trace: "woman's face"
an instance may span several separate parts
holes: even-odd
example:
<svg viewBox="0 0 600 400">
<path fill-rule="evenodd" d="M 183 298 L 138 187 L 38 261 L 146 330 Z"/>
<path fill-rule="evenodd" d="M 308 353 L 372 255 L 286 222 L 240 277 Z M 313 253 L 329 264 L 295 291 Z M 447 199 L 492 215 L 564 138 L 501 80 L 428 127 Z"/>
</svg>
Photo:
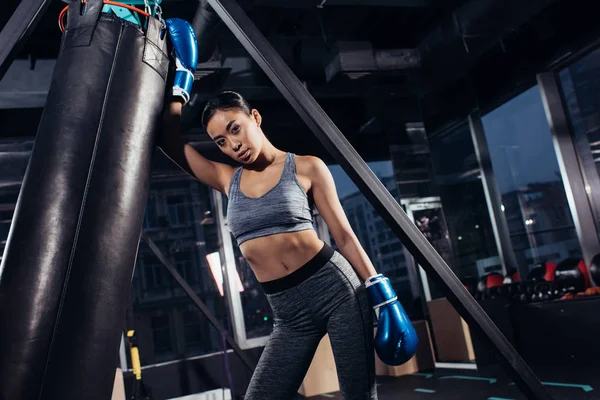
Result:
<svg viewBox="0 0 600 400">
<path fill-rule="evenodd" d="M 210 120 L 206 128 L 209 135 L 224 154 L 241 163 L 248 164 L 253 162 L 261 152 L 263 135 L 260 127 L 261 117 L 257 110 L 253 110 L 250 116 L 239 110 L 218 110 Z"/>
</svg>

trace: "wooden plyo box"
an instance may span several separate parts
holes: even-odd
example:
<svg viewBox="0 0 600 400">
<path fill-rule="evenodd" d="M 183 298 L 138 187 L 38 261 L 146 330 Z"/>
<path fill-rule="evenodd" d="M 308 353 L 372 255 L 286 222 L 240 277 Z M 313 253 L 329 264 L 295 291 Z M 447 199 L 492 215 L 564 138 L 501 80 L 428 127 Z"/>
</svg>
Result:
<svg viewBox="0 0 600 400">
<path fill-rule="evenodd" d="M 331 345 L 328 334 L 326 334 L 322 339 L 318 346 L 310 366 L 300 387 L 298 393 L 306 397 L 309 397 L 339 391 L 339 385 L 337 373 Z"/>
<path fill-rule="evenodd" d="M 126 400 L 126 397 L 124 384 L 123 373 L 121 369 L 117 367 L 116 371 L 111 400 Z"/>
<path fill-rule="evenodd" d="M 435 368 L 435 359 L 428 323 L 425 319 L 412 322 L 417 334 L 419 342 L 416 353 L 409 361 L 402 365 L 398 366 L 390 366 L 383 363 L 376 354 L 375 356 L 376 364 L 376 375 L 381 376 L 399 376 L 412 374 L 417 372 Z"/>
<path fill-rule="evenodd" d="M 475 355 L 472 343 L 470 331 L 468 325 L 456 311 L 449 301 L 445 297 L 428 302 L 428 306 L 432 325 L 433 336 L 435 339 L 437 349 L 438 361 L 443 362 L 467 362 L 475 360 Z"/>
</svg>

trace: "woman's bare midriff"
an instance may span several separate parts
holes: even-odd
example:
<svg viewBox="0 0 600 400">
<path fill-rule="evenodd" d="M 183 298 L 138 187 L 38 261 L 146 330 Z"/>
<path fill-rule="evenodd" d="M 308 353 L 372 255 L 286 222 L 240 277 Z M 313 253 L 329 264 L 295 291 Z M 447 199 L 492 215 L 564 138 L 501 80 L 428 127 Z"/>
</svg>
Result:
<svg viewBox="0 0 600 400">
<path fill-rule="evenodd" d="M 240 247 L 241 252 L 252 268 L 258 281 L 263 282 L 270 281 L 284 277 L 288 275 L 301 267 L 315 256 L 320 251 L 323 246 L 323 242 L 319 239 L 315 231 L 311 230 L 278 234 L 254 239 L 244 242 Z"/>
</svg>

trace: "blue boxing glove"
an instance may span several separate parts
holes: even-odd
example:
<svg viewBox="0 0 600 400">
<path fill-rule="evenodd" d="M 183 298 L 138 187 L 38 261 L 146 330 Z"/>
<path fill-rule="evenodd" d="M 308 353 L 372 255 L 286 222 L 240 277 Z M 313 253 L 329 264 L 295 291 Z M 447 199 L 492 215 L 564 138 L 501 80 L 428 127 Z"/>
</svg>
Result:
<svg viewBox="0 0 600 400">
<path fill-rule="evenodd" d="M 375 340 L 375 349 L 379 357 L 385 364 L 395 366 L 403 364 L 412 358 L 417 350 L 418 340 L 414 327 L 406 314 L 395 293 L 388 278 L 381 274 L 368 278 L 365 284 L 371 305 L 375 311 L 379 308 L 378 325 Z"/>
<path fill-rule="evenodd" d="M 198 45 L 194 31 L 190 23 L 182 19 L 174 18 L 165 21 L 173 47 L 173 51 L 176 64 L 176 68 L 172 96 L 183 98 L 183 105 L 189 101 L 195 73 L 198 61 Z"/>
</svg>

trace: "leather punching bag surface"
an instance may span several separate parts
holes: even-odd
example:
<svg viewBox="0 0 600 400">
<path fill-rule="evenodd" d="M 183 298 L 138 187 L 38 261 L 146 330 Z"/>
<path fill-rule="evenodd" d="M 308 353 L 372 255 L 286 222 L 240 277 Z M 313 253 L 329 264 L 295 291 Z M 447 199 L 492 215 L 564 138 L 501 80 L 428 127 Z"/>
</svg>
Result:
<svg viewBox="0 0 600 400">
<path fill-rule="evenodd" d="M 120 341 L 148 192 L 152 154 L 163 104 L 168 66 L 166 39 L 161 37 L 161 24 L 151 17 L 145 30 L 101 11 L 101 0 L 87 0 L 87 10 L 82 16 L 80 1 L 70 2 L 60 51 L 32 154 L 19 196 L 0 269 L 0 400 L 51 399 L 107 399 L 111 397 Z"/>
</svg>

